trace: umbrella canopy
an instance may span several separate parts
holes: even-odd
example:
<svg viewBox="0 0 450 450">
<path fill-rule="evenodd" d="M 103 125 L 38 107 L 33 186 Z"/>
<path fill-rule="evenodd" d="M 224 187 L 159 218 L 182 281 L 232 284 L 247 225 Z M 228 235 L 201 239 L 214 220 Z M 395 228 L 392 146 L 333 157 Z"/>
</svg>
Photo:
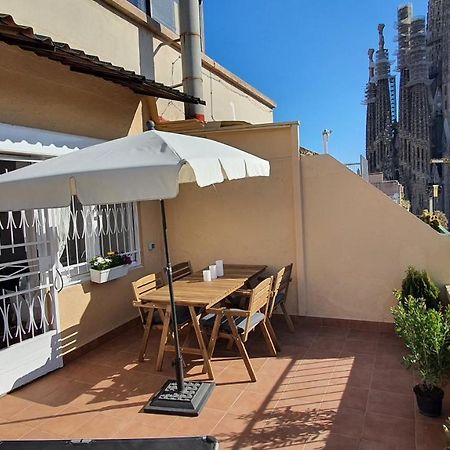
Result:
<svg viewBox="0 0 450 450">
<path fill-rule="evenodd" d="M 70 205 L 72 195 L 77 195 L 82 204 L 87 205 L 163 199 L 173 198 L 177 196 L 179 183 L 195 182 L 202 187 L 229 180 L 258 176 L 269 176 L 270 166 L 267 161 L 225 144 L 202 138 L 166 132 L 151 130 L 135 136 L 130 136 L 102 143 L 32 165 L 0 176 L 0 211 L 52 207 L 62 207 Z"/>
</svg>

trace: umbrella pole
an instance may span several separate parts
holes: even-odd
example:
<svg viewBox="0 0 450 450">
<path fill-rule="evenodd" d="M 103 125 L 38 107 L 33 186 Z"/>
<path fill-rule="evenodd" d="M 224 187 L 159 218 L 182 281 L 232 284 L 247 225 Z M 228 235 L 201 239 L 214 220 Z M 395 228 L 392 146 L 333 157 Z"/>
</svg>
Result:
<svg viewBox="0 0 450 450">
<path fill-rule="evenodd" d="M 164 200 L 160 201 L 163 229 L 165 253 L 166 258 L 168 283 L 169 291 L 176 356 L 175 360 L 176 380 L 168 380 L 164 385 L 159 392 L 154 395 L 144 407 L 144 413 L 180 415 L 187 416 L 198 416 L 206 403 L 216 384 L 210 382 L 194 381 L 184 381 L 183 361 L 180 348 L 177 324 L 176 308 L 173 287 L 172 267 L 171 264 L 168 244 L 167 227 Z"/>
<path fill-rule="evenodd" d="M 165 254 L 166 260 L 166 269 L 168 280 L 168 284 L 173 328 L 173 332 L 175 344 L 175 350 L 176 354 L 175 359 L 175 367 L 177 388 L 180 393 L 184 390 L 184 380 L 183 361 L 180 347 L 177 320 L 176 309 L 173 286 L 172 268 L 168 244 L 167 225 L 164 200 L 160 200 L 164 241 Z"/>
</svg>

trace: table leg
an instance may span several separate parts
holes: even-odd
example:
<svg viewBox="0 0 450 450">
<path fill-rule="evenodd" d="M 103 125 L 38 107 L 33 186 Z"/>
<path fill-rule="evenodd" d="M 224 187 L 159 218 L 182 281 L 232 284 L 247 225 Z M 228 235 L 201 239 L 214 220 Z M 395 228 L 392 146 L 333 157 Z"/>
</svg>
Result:
<svg viewBox="0 0 450 450">
<path fill-rule="evenodd" d="M 162 367 L 165 349 L 169 329 L 171 313 L 169 308 L 167 308 L 165 312 L 163 324 L 163 327 L 161 335 L 160 344 L 158 353 L 156 365 L 156 370 L 161 372 L 162 368 Z"/>
<path fill-rule="evenodd" d="M 205 366 L 208 373 L 209 378 L 214 380 L 214 376 L 208 351 L 204 342 L 200 326 L 199 317 L 195 310 L 194 306 L 189 306 L 189 310 L 191 315 L 192 323 L 193 321 L 193 326 L 199 346 L 203 356 Z"/>
<path fill-rule="evenodd" d="M 148 312 L 147 317 L 146 323 L 144 329 L 144 333 L 139 354 L 138 359 L 140 362 L 144 361 L 144 357 L 146 352 L 147 344 L 148 346 L 148 340 L 151 329 L 153 318 L 154 308 L 150 308 Z"/>
</svg>

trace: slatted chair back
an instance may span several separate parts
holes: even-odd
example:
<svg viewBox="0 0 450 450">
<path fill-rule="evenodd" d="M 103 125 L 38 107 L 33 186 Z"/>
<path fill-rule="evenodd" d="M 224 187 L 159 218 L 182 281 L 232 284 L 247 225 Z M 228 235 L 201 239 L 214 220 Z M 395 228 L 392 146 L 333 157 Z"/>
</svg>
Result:
<svg viewBox="0 0 450 450">
<path fill-rule="evenodd" d="M 140 297 L 145 294 L 159 288 L 163 286 L 163 282 L 162 277 L 160 273 L 152 273 L 141 278 L 133 282 L 132 283 L 133 290 L 136 302 L 140 302 Z"/>
<path fill-rule="evenodd" d="M 252 328 L 252 316 L 259 312 L 261 312 L 267 316 L 268 309 L 272 287 L 273 277 L 269 277 L 264 280 L 257 285 L 252 291 L 248 306 L 248 316 L 246 324 L 245 331 L 243 337 L 244 342 L 246 341 L 248 334 Z"/>
<path fill-rule="evenodd" d="M 269 317 L 271 317 L 275 308 L 276 304 L 276 299 L 279 294 L 282 294 L 286 299 L 289 285 L 291 278 L 293 263 L 281 268 L 277 273 L 273 285 L 270 305 L 269 310 Z"/>
<path fill-rule="evenodd" d="M 146 305 L 141 302 L 141 296 L 147 293 L 159 288 L 163 286 L 163 281 L 161 273 L 152 273 L 132 282 L 132 286 L 134 297 L 133 305 L 138 308 L 141 319 L 143 325 L 145 325 L 147 318 L 148 307 L 151 305 Z"/>
<path fill-rule="evenodd" d="M 173 281 L 179 280 L 180 279 L 192 274 L 192 270 L 191 263 L 188 261 L 184 262 L 182 262 L 177 264 L 172 267 L 172 275 Z"/>
<path fill-rule="evenodd" d="M 283 293 L 287 296 L 287 292 L 291 279 L 291 277 L 293 265 L 292 263 L 284 267 L 284 271 L 282 279 L 279 288 L 279 292 Z"/>
</svg>

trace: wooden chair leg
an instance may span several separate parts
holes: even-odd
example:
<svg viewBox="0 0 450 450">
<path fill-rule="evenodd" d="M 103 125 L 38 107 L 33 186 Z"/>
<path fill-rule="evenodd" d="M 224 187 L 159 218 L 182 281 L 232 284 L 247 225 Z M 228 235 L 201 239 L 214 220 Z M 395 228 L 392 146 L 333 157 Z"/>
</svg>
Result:
<svg viewBox="0 0 450 450">
<path fill-rule="evenodd" d="M 165 350 L 165 348 L 168 336 L 170 321 L 171 314 L 169 309 L 167 309 L 164 316 L 163 327 L 161 335 L 160 343 L 156 364 L 156 370 L 161 372 L 162 368 L 163 361 Z"/>
<path fill-rule="evenodd" d="M 226 346 L 226 350 L 231 351 L 233 347 L 234 341 L 234 339 L 228 339 L 228 342 Z"/>
<path fill-rule="evenodd" d="M 138 309 L 142 324 L 142 325 L 145 330 L 145 326 L 147 322 L 148 314 L 148 312 L 146 316 L 144 309 L 139 307 Z"/>
<path fill-rule="evenodd" d="M 252 366 L 251 362 L 244 344 L 240 336 L 235 323 L 232 317 L 227 317 L 236 345 L 243 360 L 248 372 L 250 377 L 253 382 L 257 381 L 256 375 Z"/>
<path fill-rule="evenodd" d="M 294 333 L 295 332 L 295 328 L 291 318 L 285 306 L 284 302 L 283 301 L 280 305 L 281 308 L 288 328 L 290 332 Z"/>
<path fill-rule="evenodd" d="M 153 317 L 153 313 L 154 309 L 152 307 L 148 312 L 147 316 L 147 320 L 144 329 L 144 334 L 142 339 L 140 351 L 138 357 L 138 361 L 142 362 L 144 359 L 148 343 L 148 341 L 152 325 Z"/>
<path fill-rule="evenodd" d="M 208 346 L 208 354 L 211 359 L 212 359 L 215 348 L 219 331 L 222 318 L 221 314 L 217 314 L 215 320 L 210 339 Z"/>
<path fill-rule="evenodd" d="M 271 323 L 269 319 L 267 319 L 265 323 L 266 323 L 267 329 L 270 335 L 272 341 L 277 352 L 279 352 L 281 351 L 281 347 L 280 345 L 277 337 Z"/>
<path fill-rule="evenodd" d="M 260 324 L 261 329 L 266 343 L 266 345 L 270 353 L 274 356 L 276 356 L 276 350 L 265 322 L 263 320 Z"/>
<path fill-rule="evenodd" d="M 191 315 L 193 326 L 196 336 L 204 361 L 204 365 L 210 379 L 214 379 L 214 375 L 209 356 L 206 346 L 204 342 L 203 337 L 200 326 L 199 319 L 194 307 L 189 306 L 189 310 Z"/>
<path fill-rule="evenodd" d="M 164 323 L 165 314 L 164 309 L 158 308 L 157 310 L 160 317 L 162 323 Z"/>
</svg>

